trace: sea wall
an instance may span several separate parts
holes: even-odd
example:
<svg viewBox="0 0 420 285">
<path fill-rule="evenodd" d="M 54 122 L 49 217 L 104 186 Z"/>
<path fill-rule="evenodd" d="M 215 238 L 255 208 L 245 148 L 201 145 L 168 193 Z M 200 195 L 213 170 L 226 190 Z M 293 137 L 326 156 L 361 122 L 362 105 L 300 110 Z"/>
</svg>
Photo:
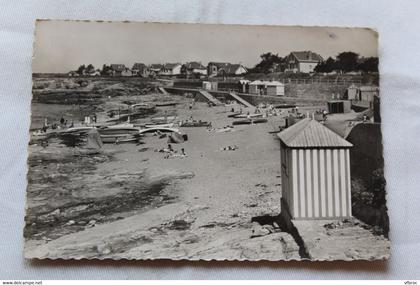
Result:
<svg viewBox="0 0 420 285">
<path fill-rule="evenodd" d="M 339 94 L 340 98 L 344 96 L 348 87 L 347 85 L 342 85 L 323 83 L 299 84 L 295 84 L 285 84 L 285 96 L 290 97 L 305 98 L 309 98 L 327 100 L 332 99 L 332 94 Z"/>
<path fill-rule="evenodd" d="M 312 98 L 295 97 L 283 96 L 274 96 L 260 95 L 242 94 L 238 95 L 255 106 L 261 103 L 266 104 L 295 104 L 299 106 L 322 106 L 326 105 L 326 101 L 322 99 Z"/>
</svg>

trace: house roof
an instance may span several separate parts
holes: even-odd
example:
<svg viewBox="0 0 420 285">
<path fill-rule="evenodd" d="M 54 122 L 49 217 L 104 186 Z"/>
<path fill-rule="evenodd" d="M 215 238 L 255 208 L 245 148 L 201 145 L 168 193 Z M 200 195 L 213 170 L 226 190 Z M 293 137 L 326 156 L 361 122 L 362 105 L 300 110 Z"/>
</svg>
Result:
<svg viewBox="0 0 420 285">
<path fill-rule="evenodd" d="M 224 70 L 226 74 L 234 74 L 238 68 L 239 68 L 243 65 L 239 64 L 234 64 L 226 62 L 210 62 L 209 65 L 213 65 L 218 67 L 219 71 L 221 70 Z M 246 69 L 245 66 L 244 69 Z"/>
<path fill-rule="evenodd" d="M 110 67 L 112 70 L 117 71 L 122 71 L 126 68 L 124 64 L 111 64 Z"/>
<path fill-rule="evenodd" d="M 162 64 L 151 64 L 150 67 L 152 69 L 161 69 L 165 66 Z"/>
<path fill-rule="evenodd" d="M 142 70 L 147 69 L 147 66 L 143 63 L 135 63 L 132 68 L 134 70 Z"/>
<path fill-rule="evenodd" d="M 182 65 L 179 63 L 166 63 L 165 65 L 164 63 L 164 68 L 167 69 L 172 69 L 176 67 L 177 66 Z"/>
<path fill-rule="evenodd" d="M 353 146 L 352 144 L 320 123 L 315 120 L 309 118 L 305 118 L 281 132 L 278 135 L 281 141 L 287 146 L 291 148 L 348 148 Z"/>
<path fill-rule="evenodd" d="M 218 67 L 218 68 L 226 66 L 231 64 L 232 63 L 224 62 L 209 62 L 209 65 L 214 65 Z"/>
<path fill-rule="evenodd" d="M 205 65 L 204 67 L 200 62 L 189 62 L 185 64 L 185 67 L 188 69 L 206 69 Z"/>
<path fill-rule="evenodd" d="M 242 66 L 239 64 L 231 64 L 227 65 L 228 66 L 221 68 L 228 74 L 233 74 Z"/>
<path fill-rule="evenodd" d="M 319 54 L 309 51 L 295 51 L 291 53 L 298 61 L 315 62 L 319 62 L 323 60 L 323 59 Z"/>
</svg>

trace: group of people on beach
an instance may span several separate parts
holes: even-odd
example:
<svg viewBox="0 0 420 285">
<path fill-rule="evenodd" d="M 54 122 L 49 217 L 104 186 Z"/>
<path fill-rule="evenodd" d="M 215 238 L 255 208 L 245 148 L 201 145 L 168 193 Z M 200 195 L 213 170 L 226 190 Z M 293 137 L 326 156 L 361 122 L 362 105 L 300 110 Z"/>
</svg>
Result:
<svg viewBox="0 0 420 285">
<path fill-rule="evenodd" d="M 68 120 L 66 119 L 62 116 L 58 122 L 54 122 L 50 125 L 48 122 L 48 118 L 46 118 L 44 119 L 44 123 L 41 129 L 41 132 L 47 132 L 48 129 L 56 130 L 56 129 L 60 130 L 61 129 L 70 128 L 74 126 L 74 122 L 72 120 L 71 123 L 68 127 Z"/>
<path fill-rule="evenodd" d="M 48 118 L 45 118 L 44 121 L 43 125 L 40 131 L 46 133 L 48 129 L 55 130 L 65 129 L 74 127 L 74 122 L 72 119 L 70 124 L 68 124 L 68 120 L 62 116 L 61 116 L 60 120 L 49 125 Z M 97 116 L 95 113 L 92 115 L 86 116 L 84 122 L 81 124 L 85 124 L 88 125 L 91 123 L 97 123 Z"/>
<path fill-rule="evenodd" d="M 156 151 L 160 152 L 165 153 L 164 159 L 177 158 L 182 158 L 187 157 L 187 155 L 184 148 L 181 148 L 180 153 L 179 151 L 174 149 L 170 143 L 169 145 L 168 143 L 167 148 L 160 149 Z"/>
</svg>

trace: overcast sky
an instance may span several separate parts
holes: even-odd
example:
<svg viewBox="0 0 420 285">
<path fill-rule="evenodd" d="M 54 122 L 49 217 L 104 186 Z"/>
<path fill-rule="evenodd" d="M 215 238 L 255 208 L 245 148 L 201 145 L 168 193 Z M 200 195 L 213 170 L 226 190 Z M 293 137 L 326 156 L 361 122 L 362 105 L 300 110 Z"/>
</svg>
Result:
<svg viewBox="0 0 420 285">
<path fill-rule="evenodd" d="M 36 35 L 34 49 L 33 72 L 67 72 L 75 69 L 82 64 L 92 63 L 96 68 L 101 68 L 103 64 L 122 63 L 130 67 L 136 62 L 141 62 L 146 64 L 172 62 L 201 61 L 204 65 L 211 61 L 224 61 L 234 63 L 241 63 L 248 67 L 252 67 L 259 62 L 261 53 L 272 52 L 284 56 L 293 51 L 309 50 L 321 54 L 325 59 L 329 56 L 333 57 L 344 51 L 352 51 L 364 56 L 377 56 L 377 35 L 373 30 L 359 28 L 299 27 L 223 25 L 187 24 L 176 24 L 117 22 L 57 21 L 38 21 L 36 25 Z"/>
</svg>

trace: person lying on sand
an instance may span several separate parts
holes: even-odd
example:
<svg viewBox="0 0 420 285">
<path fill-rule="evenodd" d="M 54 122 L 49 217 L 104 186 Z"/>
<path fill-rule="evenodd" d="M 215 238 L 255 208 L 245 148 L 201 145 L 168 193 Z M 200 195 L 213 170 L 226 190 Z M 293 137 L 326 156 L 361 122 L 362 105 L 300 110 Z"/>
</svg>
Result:
<svg viewBox="0 0 420 285">
<path fill-rule="evenodd" d="M 220 133 L 225 132 L 230 132 L 234 130 L 233 126 L 226 126 L 222 128 L 216 130 L 216 132 Z"/>
<path fill-rule="evenodd" d="M 235 146 L 228 146 L 221 148 L 221 151 L 233 151 L 239 148 L 237 145 L 233 145 Z"/>
<path fill-rule="evenodd" d="M 183 147 L 181 150 L 181 153 L 178 153 L 178 151 L 175 151 L 168 154 L 164 156 L 164 159 L 177 158 L 182 158 L 187 157 L 187 153 L 186 155 L 185 151 Z"/>
<path fill-rule="evenodd" d="M 174 148 L 173 150 L 171 143 L 170 145 L 169 143 L 167 148 L 164 148 L 156 150 L 155 151 L 159 152 L 168 153 L 172 153 L 174 152 Z"/>
</svg>

